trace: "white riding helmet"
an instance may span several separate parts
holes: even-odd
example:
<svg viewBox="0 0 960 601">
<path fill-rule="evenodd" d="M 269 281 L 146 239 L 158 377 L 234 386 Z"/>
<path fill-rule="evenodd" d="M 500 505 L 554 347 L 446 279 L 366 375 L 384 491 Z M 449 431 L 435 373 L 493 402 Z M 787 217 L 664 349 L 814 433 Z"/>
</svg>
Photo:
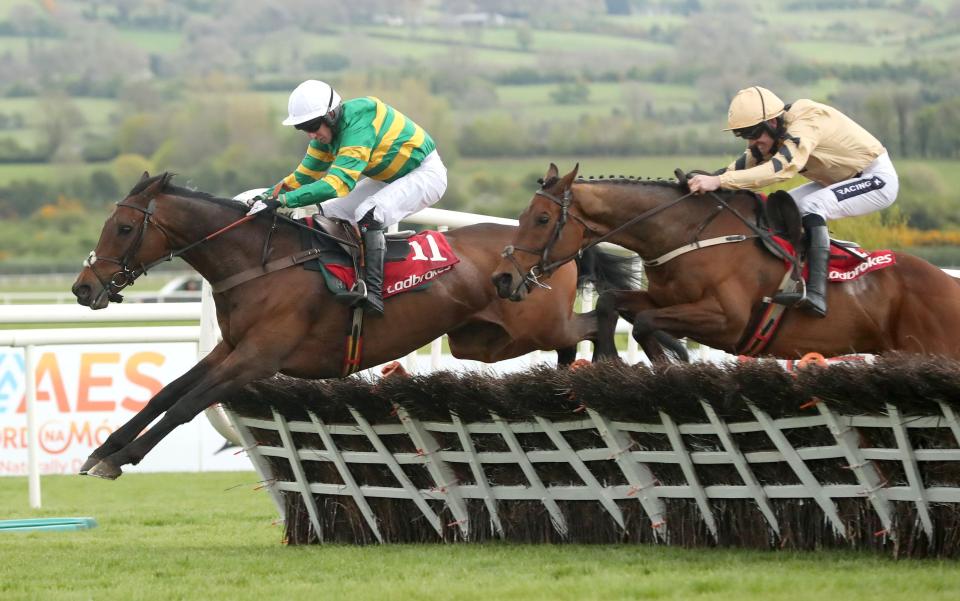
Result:
<svg viewBox="0 0 960 601">
<path fill-rule="evenodd" d="M 785 107 L 783 101 L 768 89 L 758 86 L 754 86 L 740 90 L 731 101 L 728 114 L 728 127 L 722 131 L 737 130 L 753 126 L 769 120 L 783 114 Z"/>
<path fill-rule="evenodd" d="M 339 107 L 341 102 L 341 97 L 329 84 L 316 80 L 306 80 L 296 87 L 291 94 L 288 101 L 288 117 L 282 121 L 282 125 L 297 125 L 325 115 Z"/>
</svg>

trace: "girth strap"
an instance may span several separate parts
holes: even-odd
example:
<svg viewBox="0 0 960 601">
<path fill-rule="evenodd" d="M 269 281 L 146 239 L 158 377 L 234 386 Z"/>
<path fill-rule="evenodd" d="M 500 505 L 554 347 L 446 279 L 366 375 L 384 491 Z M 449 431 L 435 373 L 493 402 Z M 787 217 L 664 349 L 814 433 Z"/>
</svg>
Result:
<svg viewBox="0 0 960 601">
<path fill-rule="evenodd" d="M 699 240 L 680 247 L 649 261 L 644 260 L 642 264 L 646 267 L 653 267 L 662 265 L 676 257 L 691 251 L 720 244 L 741 242 L 757 236 L 749 236 L 742 234 L 729 235 L 703 240 Z"/>
<path fill-rule="evenodd" d="M 265 275 L 312 260 L 320 254 L 321 249 L 307 249 L 286 257 L 269 262 L 264 265 L 251 268 L 243 271 L 213 284 L 211 289 L 215 293 L 219 293 L 224 292 L 238 285 Z"/>
</svg>

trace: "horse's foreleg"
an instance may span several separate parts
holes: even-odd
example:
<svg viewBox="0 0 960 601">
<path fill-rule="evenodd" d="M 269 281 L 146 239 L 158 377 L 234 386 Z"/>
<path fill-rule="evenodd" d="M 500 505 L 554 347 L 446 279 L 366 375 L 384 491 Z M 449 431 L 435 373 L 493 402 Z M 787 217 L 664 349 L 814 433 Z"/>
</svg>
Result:
<svg viewBox="0 0 960 601">
<path fill-rule="evenodd" d="M 646 291 L 609 291 L 602 294 L 597 306 L 598 316 L 598 351 L 613 356 L 617 354 L 613 338 L 618 315 L 632 318 L 634 338 L 653 363 L 669 363 L 669 355 L 663 350 L 664 333 L 676 338 L 698 334 L 718 335 L 727 331 L 729 323 L 719 303 L 713 297 L 706 297 L 696 302 L 660 308 Z M 672 354 L 682 357 L 678 344 L 667 344 Z"/>
<path fill-rule="evenodd" d="M 121 449 L 135 439 L 140 432 L 162 413 L 170 408 L 176 401 L 211 369 L 229 356 L 230 350 L 222 341 L 205 357 L 185 373 L 164 387 L 134 416 L 115 431 L 96 449 L 92 452 L 79 471 L 79 475 L 84 475 L 104 458 Z"/>
<path fill-rule="evenodd" d="M 148 452 L 176 427 L 190 421 L 206 408 L 252 381 L 271 376 L 279 370 L 276 362 L 268 359 L 270 353 L 259 354 L 255 351 L 242 353 L 235 350 L 219 364 L 211 367 L 190 390 L 172 405 L 158 422 L 133 441 L 103 459 L 88 471 L 90 475 L 114 480 L 122 474 L 122 466 L 128 464 L 138 464 Z"/>
<path fill-rule="evenodd" d="M 732 346 L 734 341 L 739 335 L 741 327 L 736 327 L 717 300 L 712 297 L 705 297 L 695 302 L 661 307 L 654 306 L 649 298 L 642 299 L 633 307 L 636 311 L 634 322 L 633 335 L 640 343 L 642 339 L 656 340 L 658 331 L 664 331 L 674 337 L 692 337 L 698 340 L 714 341 L 712 345 L 722 349 L 724 344 L 728 347 Z M 664 349 L 658 341 L 656 345 L 662 354 Z"/>
<path fill-rule="evenodd" d="M 562 348 L 556 350 L 557 356 L 558 369 L 568 368 L 576 359 L 577 351 L 577 346 L 571 346 Z"/>
<path fill-rule="evenodd" d="M 638 330 L 636 326 L 636 311 L 655 307 L 645 291 L 611 290 L 603 292 L 598 300 L 596 311 L 597 315 L 597 338 L 595 342 L 594 361 L 605 360 L 620 360 L 615 341 L 615 334 L 618 321 L 621 316 L 635 324 L 633 335 L 648 358 L 655 363 L 669 363 L 669 358 L 659 340 L 665 333 L 643 327 Z"/>
<path fill-rule="evenodd" d="M 595 310 L 597 332 L 594 342 L 594 350 L 593 361 L 608 359 L 619 360 L 619 356 L 615 343 L 615 331 L 620 316 L 618 309 L 624 291 L 609 290 L 601 293 L 598 298 Z"/>
</svg>

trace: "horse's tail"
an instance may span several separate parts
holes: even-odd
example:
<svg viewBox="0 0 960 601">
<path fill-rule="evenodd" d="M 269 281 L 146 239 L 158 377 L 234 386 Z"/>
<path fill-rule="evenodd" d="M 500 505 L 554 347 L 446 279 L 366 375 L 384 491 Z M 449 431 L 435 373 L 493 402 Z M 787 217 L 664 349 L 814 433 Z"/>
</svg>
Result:
<svg viewBox="0 0 960 601">
<path fill-rule="evenodd" d="M 578 271 L 577 289 L 582 289 L 588 283 L 592 284 L 598 293 L 607 290 L 624 290 L 639 289 L 641 284 L 640 278 L 637 268 L 637 258 L 633 256 L 623 256 L 603 251 L 594 246 L 586 250 L 581 257 L 577 259 Z"/>
</svg>

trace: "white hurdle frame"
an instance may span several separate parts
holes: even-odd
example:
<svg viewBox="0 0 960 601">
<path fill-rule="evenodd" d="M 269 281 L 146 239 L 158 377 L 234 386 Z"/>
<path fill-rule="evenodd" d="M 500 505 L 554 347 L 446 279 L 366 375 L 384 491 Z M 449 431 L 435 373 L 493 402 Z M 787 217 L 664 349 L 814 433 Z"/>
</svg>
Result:
<svg viewBox="0 0 960 601">
<path fill-rule="evenodd" d="M 556 501 L 593 501 L 602 506 L 616 525 L 625 526 L 616 501 L 635 500 L 641 504 L 657 541 L 668 542 L 665 499 L 693 499 L 712 538 L 717 539 L 717 525 L 708 502 L 718 499 L 739 499 L 755 502 L 771 533 L 779 538 L 781 529 L 770 503 L 774 499 L 802 499 L 816 502 L 839 537 L 847 537 L 836 503 L 845 498 L 867 498 L 884 528 L 879 535 L 895 539 L 891 502 L 907 502 L 915 505 L 921 527 L 930 539 L 934 533 L 928 507 L 932 503 L 960 503 L 960 487 L 926 486 L 920 478 L 919 463 L 934 461 L 960 461 L 960 441 L 952 411 L 904 420 L 894 406 L 887 406 L 888 416 L 838 415 L 822 400 L 817 415 L 774 419 L 745 398 L 755 417 L 752 421 L 724 421 L 707 402 L 702 403 L 708 422 L 678 423 L 662 412 L 660 422 L 636 423 L 609 420 L 589 408 L 585 418 L 553 422 L 540 417 L 528 422 L 508 421 L 491 412 L 489 422 L 464 423 L 452 414 L 449 421 L 420 421 L 400 409 L 397 423 L 371 424 L 353 409 L 354 423 L 323 424 L 322 444 L 310 443 L 311 449 L 259 444 L 247 449 L 257 465 L 269 465 L 268 457 L 291 462 L 294 480 L 275 480 L 271 470 L 261 475 L 277 489 L 302 495 L 309 511 L 315 494 L 349 496 L 356 501 L 377 540 L 384 542 L 365 499 L 383 497 L 412 500 L 440 537 L 444 537 L 438 515 L 424 501 L 442 501 L 456 518 L 455 524 L 463 540 L 471 539 L 471 527 L 465 520 L 464 499 L 482 499 L 488 510 L 494 534 L 505 536 L 496 504 L 511 500 L 540 500 L 556 532 L 564 538 L 569 526 Z M 291 438 L 278 428 L 278 422 L 291 432 L 317 434 L 319 420 L 311 413 L 311 421 L 280 421 L 236 416 L 227 411 L 245 438 L 253 438 L 250 428 L 278 431 L 285 441 Z M 845 462 L 856 476 L 857 484 L 820 483 L 805 462 L 835 459 Z M 352 464 L 382 464 L 398 478 L 397 486 L 366 486 L 346 477 Z M 952 431 L 958 448 L 912 448 L 907 429 L 939 429 Z M 563 463 L 580 475 L 583 485 L 548 486 L 538 476 L 533 464 Z M 731 465 L 741 474 L 744 484 L 703 486 L 698 480 L 695 469 L 711 465 Z M 800 484 L 760 485 L 752 466 L 782 462 L 794 472 Z M 527 476 L 527 485 L 500 486 L 487 480 L 482 466 L 513 463 Z M 793 446 L 784 433 L 789 430 L 824 427 L 834 436 L 833 446 Z M 307 481 L 302 461 L 334 462 L 345 484 Z M 584 465 L 584 461 L 615 461 L 628 484 L 602 485 Z M 858 447 L 859 429 L 891 429 L 898 448 Z M 731 435 L 763 432 L 773 441 L 770 449 L 743 453 L 735 445 Z M 889 486 L 882 480 L 876 461 L 898 461 L 904 463 L 908 485 Z M 630 433 L 662 434 L 669 440 L 671 450 L 643 450 L 630 443 Z M 574 451 L 562 433 L 593 429 L 604 444 Z M 501 435 L 509 451 L 478 452 L 470 437 L 474 434 Z M 545 433 L 556 446 L 553 450 L 523 450 L 517 434 Z M 365 436 L 373 443 L 374 451 L 350 451 L 337 448 L 333 436 Z M 698 451 L 686 447 L 683 435 L 719 437 L 723 451 Z M 423 465 L 433 482 L 429 488 L 415 488 L 399 466 Z M 659 465 L 680 465 L 686 484 L 663 485 L 655 476 Z M 389 452 L 379 437 L 407 434 L 418 452 Z M 461 442 L 461 449 L 438 449 L 429 432 L 456 434 Z M 452 463 L 467 465 L 475 477 L 475 483 L 461 484 L 451 479 Z M 321 520 L 311 512 L 311 524 L 322 541 Z"/>
</svg>

